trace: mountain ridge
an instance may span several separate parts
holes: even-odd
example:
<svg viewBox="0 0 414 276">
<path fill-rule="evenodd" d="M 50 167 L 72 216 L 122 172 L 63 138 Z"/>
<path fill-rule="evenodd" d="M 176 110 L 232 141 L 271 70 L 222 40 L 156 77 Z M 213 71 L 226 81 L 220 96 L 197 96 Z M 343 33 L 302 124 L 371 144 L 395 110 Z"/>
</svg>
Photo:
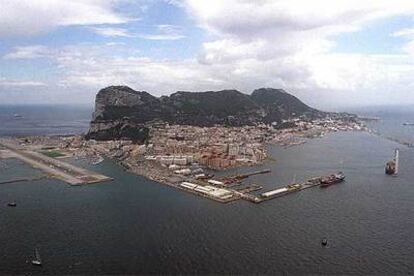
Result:
<svg viewBox="0 0 414 276">
<path fill-rule="evenodd" d="M 134 137 L 135 130 L 146 128 L 147 124 L 156 121 L 161 121 L 173 124 L 207 127 L 216 125 L 233 126 L 253 125 L 263 123 L 267 124 L 301 116 L 312 118 L 325 116 L 327 113 L 312 108 L 305 104 L 296 97 L 281 89 L 267 88 L 255 89 L 250 96 L 234 89 L 200 92 L 177 91 L 169 96 L 156 97 L 145 91 L 137 91 L 127 86 L 110 86 L 100 90 L 96 96 L 95 105 L 95 110 L 87 138 L 101 140 L 128 138 Z"/>
</svg>

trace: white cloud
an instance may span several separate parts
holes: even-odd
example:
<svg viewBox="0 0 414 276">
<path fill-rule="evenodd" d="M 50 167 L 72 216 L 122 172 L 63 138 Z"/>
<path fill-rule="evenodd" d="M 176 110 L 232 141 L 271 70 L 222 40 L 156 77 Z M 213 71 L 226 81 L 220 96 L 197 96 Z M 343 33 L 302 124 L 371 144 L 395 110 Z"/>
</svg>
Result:
<svg viewBox="0 0 414 276">
<path fill-rule="evenodd" d="M 402 49 L 407 53 L 412 56 L 410 57 L 413 58 L 414 56 L 414 40 L 412 40 L 410 41 L 404 45 Z"/>
<path fill-rule="evenodd" d="M 45 49 L 49 53 L 46 57 L 58 66 L 59 77 L 55 82 L 65 91 L 84 91 L 90 100 L 100 88 L 110 85 L 127 85 L 139 90 L 145 90 L 156 95 L 168 94 L 179 90 L 202 91 L 234 88 L 246 93 L 260 87 L 280 87 L 292 92 L 317 107 L 325 107 L 333 101 L 338 105 L 360 101 L 367 104 L 371 101 L 381 102 L 390 102 L 390 97 L 394 100 L 399 99 L 395 95 L 407 95 L 414 87 L 412 76 L 414 75 L 414 60 L 402 55 L 322 54 L 314 55 L 296 55 L 259 57 L 254 48 L 259 46 L 254 44 L 249 48 L 234 48 L 224 42 L 214 47 L 233 49 L 231 53 L 225 55 L 227 61 L 213 56 L 204 63 L 194 59 L 175 61 L 164 60 L 158 61 L 141 56 L 126 45 L 83 45 L 67 46 L 57 50 Z M 113 53 L 122 53 L 126 55 L 117 55 Z M 361 95 L 361 91 L 365 91 L 365 95 Z"/>
<path fill-rule="evenodd" d="M 0 87 L 10 88 L 27 87 L 34 87 L 47 86 L 45 83 L 37 81 L 31 81 L 13 80 L 9 80 L 4 78 L 0 78 Z"/>
<path fill-rule="evenodd" d="M 59 49 L 47 49 L 37 46 L 16 48 L 4 58 L 51 58 L 62 74 L 57 82 L 68 89 L 93 91 L 108 85 L 123 84 L 159 95 L 181 90 L 198 91 L 231 88 L 235 88 L 247 93 L 258 87 L 280 87 L 292 92 L 318 107 L 334 102 L 338 105 L 356 103 L 387 103 L 404 99 L 414 102 L 414 98 L 411 94 L 414 88 L 414 42 L 409 41 L 404 45 L 401 54 L 384 54 L 334 53 L 335 35 L 361 30 L 376 20 L 387 19 L 396 16 L 414 15 L 414 0 L 363 0 L 316 0 L 312 1 L 286 0 L 263 0 L 251 1 L 241 0 L 177 1 L 165 0 L 169 3 L 185 8 L 196 22 L 209 33 L 209 40 L 204 43 L 197 57 L 180 61 L 148 59 L 128 44 L 109 43 L 105 45 L 82 45 L 66 46 Z M 159 25 L 153 34 L 136 34 L 125 28 L 94 27 L 94 31 L 106 36 L 136 37 L 155 40 L 179 39 L 184 37 L 182 28 L 170 25 Z M 411 30 L 407 29 L 391 34 L 411 39 Z M 106 4 L 107 11 L 111 11 L 111 4 Z M 95 3 L 104 3 L 100 1 L 88 1 Z"/>
<path fill-rule="evenodd" d="M 414 10 L 414 3 L 409 0 L 398 0 L 394 1 L 382 0 L 367 0 L 363 1 L 355 0 L 338 0 L 334 1 L 326 0 L 315 0 L 311 1 L 303 0 L 261 0 L 257 1 L 231 0 L 224 1 L 218 0 L 203 1 L 197 0 L 186 0 L 186 5 L 189 11 L 194 14 L 200 25 L 216 33 L 223 35 L 232 35 L 245 38 L 278 33 L 282 31 L 302 31 L 320 28 L 331 28 L 331 32 L 342 30 L 359 28 L 361 24 L 371 20 L 397 15 L 412 14 Z"/>
<path fill-rule="evenodd" d="M 131 19 L 121 15 L 114 11 L 114 5 L 119 1 L 109 0 L 73 0 L 69 1 L 55 0 L 18 0 L 14 1 L 6 0 L 0 0 L 0 37 L 5 37 L 23 35 L 32 35 L 49 31 L 61 26 L 83 25 L 112 24 L 126 23 Z"/>
<path fill-rule="evenodd" d="M 50 49 L 42 45 L 34 45 L 30 46 L 26 46 L 16 47 L 9 53 L 3 56 L 4 59 L 28 59 L 41 58 L 49 56 L 51 51 Z"/>
<path fill-rule="evenodd" d="M 399 16 L 414 15 L 414 1 L 406 0 L 368 0 L 364 1 L 354 0 L 316 0 L 312 1 L 300 0 L 260 0 L 256 1 L 234 0 L 223 1 L 217 0 L 205 1 L 185 0 L 186 8 L 200 26 L 213 35 L 212 40 L 205 43 L 199 57 L 199 62 L 215 67 L 221 65 L 229 68 L 229 82 L 241 83 L 232 73 L 242 73 L 246 76 L 253 76 L 257 80 L 262 80 L 262 86 L 272 83 L 286 88 L 309 93 L 305 98 L 319 91 L 339 102 L 364 101 L 369 102 L 373 100 L 372 95 L 376 94 L 378 102 L 397 98 L 395 94 L 408 95 L 413 87 L 414 63 L 411 57 L 402 53 L 398 55 L 350 54 L 333 52 L 335 44 L 335 36 L 347 32 L 355 32 L 378 20 Z M 410 42 L 403 46 L 402 50 L 410 54 L 414 54 L 414 42 Z M 413 31 L 407 29 L 392 35 L 397 36 L 409 36 Z M 234 65 L 238 66 L 237 70 L 230 70 Z"/>
<path fill-rule="evenodd" d="M 130 33 L 127 29 L 123 28 L 119 28 L 103 27 L 92 27 L 88 28 L 90 29 L 94 32 L 100 35 L 108 37 L 133 37 L 134 35 Z"/>
<path fill-rule="evenodd" d="M 403 29 L 393 33 L 392 36 L 397 37 L 411 37 L 413 36 L 414 38 L 414 28 L 406 28 L 404 29 Z"/>
<path fill-rule="evenodd" d="M 155 25 L 155 29 L 156 29 L 154 33 L 146 33 L 136 34 L 131 32 L 125 28 L 101 27 L 89 27 L 89 29 L 98 34 L 103 36 L 110 37 L 126 37 L 131 38 L 136 37 L 149 40 L 176 40 L 180 39 L 185 38 L 182 28 L 174 25 L 163 24 L 161 25 Z"/>
<path fill-rule="evenodd" d="M 153 40 L 178 40 L 184 38 L 185 38 L 185 36 L 181 27 L 173 25 L 164 24 L 162 25 L 157 25 L 157 32 L 152 34 L 142 34 L 136 35 L 139 37 L 144 39 Z"/>
</svg>

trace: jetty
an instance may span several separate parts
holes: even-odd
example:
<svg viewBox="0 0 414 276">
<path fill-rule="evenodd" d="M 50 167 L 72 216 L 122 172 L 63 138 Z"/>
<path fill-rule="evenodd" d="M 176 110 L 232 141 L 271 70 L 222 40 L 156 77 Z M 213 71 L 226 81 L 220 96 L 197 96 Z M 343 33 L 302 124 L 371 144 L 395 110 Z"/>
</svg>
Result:
<svg viewBox="0 0 414 276">
<path fill-rule="evenodd" d="M 314 177 L 309 179 L 302 183 L 290 184 L 286 186 L 282 187 L 263 193 L 258 196 L 257 196 L 251 200 L 253 198 L 245 198 L 255 203 L 259 203 L 263 202 L 280 197 L 311 188 L 319 186 L 322 184 L 322 180 L 328 176 L 320 176 L 318 177 Z"/>
<path fill-rule="evenodd" d="M 271 170 L 267 169 L 263 170 L 255 171 L 248 173 L 230 176 L 228 176 L 221 178 L 219 182 L 222 182 L 222 184 L 229 185 L 236 185 L 240 183 L 241 183 L 241 181 L 249 177 L 262 174 L 266 174 L 271 172 Z"/>
<path fill-rule="evenodd" d="M 325 179 L 333 176 L 331 174 L 326 176 L 313 177 L 308 179 L 302 183 L 294 183 L 265 192 L 258 195 L 251 194 L 248 192 L 260 190 L 263 187 L 255 184 L 253 189 L 249 187 L 245 189 L 235 190 L 231 190 L 242 199 L 254 203 L 260 203 L 291 194 L 297 192 L 305 190 L 310 188 L 319 187 L 323 184 Z"/>
<path fill-rule="evenodd" d="M 321 187 L 326 180 L 335 175 L 335 174 L 310 178 L 302 183 L 294 183 L 265 192 L 257 195 L 252 193 L 263 189 L 263 186 L 256 184 L 246 186 L 242 186 L 241 179 L 245 179 L 247 177 L 264 173 L 269 173 L 271 170 L 265 170 L 261 171 L 258 171 L 251 173 L 232 176 L 224 177 L 219 180 L 210 179 L 208 180 L 189 180 L 169 186 L 174 186 L 182 190 L 208 198 L 221 203 L 229 203 L 240 199 L 255 203 L 260 203 L 280 197 L 296 192 L 302 191 L 311 188 L 320 186 Z M 237 187 L 234 183 L 236 180 L 238 184 Z M 342 179 L 338 182 L 344 181 Z"/>
</svg>

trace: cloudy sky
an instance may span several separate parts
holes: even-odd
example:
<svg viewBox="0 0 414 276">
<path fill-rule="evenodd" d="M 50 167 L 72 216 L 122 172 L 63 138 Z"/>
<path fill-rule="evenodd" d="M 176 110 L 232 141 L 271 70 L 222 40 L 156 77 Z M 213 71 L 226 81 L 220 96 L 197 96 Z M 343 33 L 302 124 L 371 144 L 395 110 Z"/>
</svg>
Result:
<svg viewBox="0 0 414 276">
<path fill-rule="evenodd" d="M 251 93 L 255 88 L 264 87 L 283 88 L 312 105 L 325 109 L 356 105 L 414 104 L 414 1 L 410 0 L 218 0 L 25 0 L 0 0 L 0 104 L 57 103 L 77 103 L 92 104 L 97 90 L 109 85 L 127 85 L 137 90 L 144 90 L 156 95 L 170 94 L 178 90 L 199 91 L 235 88 L 245 93 Z"/>
</svg>

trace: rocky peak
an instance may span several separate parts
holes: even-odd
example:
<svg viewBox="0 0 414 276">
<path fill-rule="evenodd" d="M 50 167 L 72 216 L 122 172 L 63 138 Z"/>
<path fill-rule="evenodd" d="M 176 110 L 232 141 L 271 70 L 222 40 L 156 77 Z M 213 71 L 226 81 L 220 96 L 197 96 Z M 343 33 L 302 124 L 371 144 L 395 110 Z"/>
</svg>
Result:
<svg viewBox="0 0 414 276">
<path fill-rule="evenodd" d="M 99 135 L 100 129 L 108 132 L 103 124 L 107 124 L 114 133 L 124 125 L 128 123 L 128 128 L 139 127 L 154 121 L 162 121 L 174 124 L 205 126 L 222 125 L 236 126 L 251 125 L 261 123 L 269 123 L 283 119 L 313 113 L 322 113 L 308 106 L 292 95 L 281 89 L 263 88 L 255 90 L 250 96 L 234 89 L 228 90 L 200 92 L 191 92 L 179 91 L 169 96 L 155 97 L 144 91 L 136 91 L 126 86 L 110 86 L 99 91 L 96 97 L 96 107 L 89 137 L 120 137 L 113 134 L 107 135 Z"/>
</svg>

